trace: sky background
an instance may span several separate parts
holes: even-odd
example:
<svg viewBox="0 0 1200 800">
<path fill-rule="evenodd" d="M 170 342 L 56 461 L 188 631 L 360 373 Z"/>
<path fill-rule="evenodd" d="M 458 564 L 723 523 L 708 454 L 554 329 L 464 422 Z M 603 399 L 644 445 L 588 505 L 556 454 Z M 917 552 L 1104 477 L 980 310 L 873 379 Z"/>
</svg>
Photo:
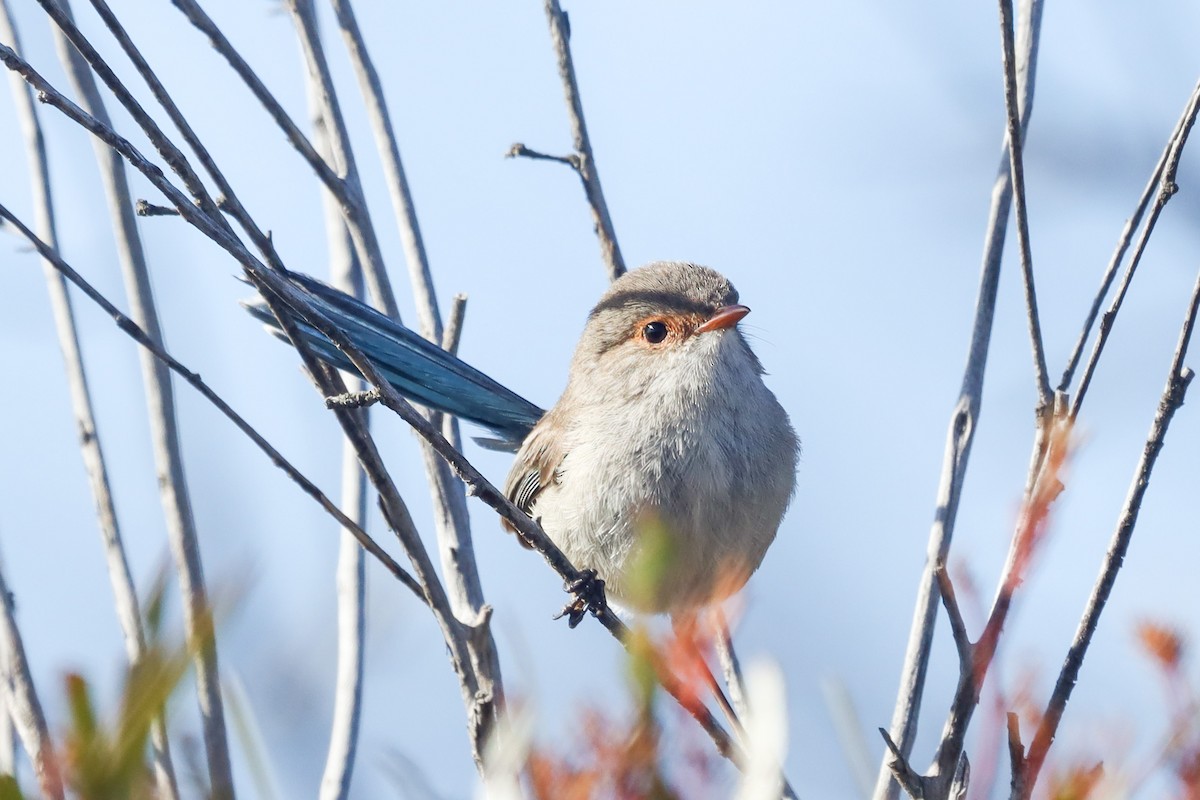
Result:
<svg viewBox="0 0 1200 800">
<path fill-rule="evenodd" d="M 689 259 L 724 271 L 754 311 L 743 324 L 804 444 L 796 497 L 762 568 L 749 584 L 738 641 L 743 659 L 774 659 L 787 677 L 791 781 L 805 797 L 853 797 L 853 782 L 821 693 L 824 681 L 840 681 L 851 695 L 874 758 L 882 748 L 874 729 L 889 723 L 932 513 L 947 425 L 959 389 L 978 281 L 981 245 L 1004 126 L 998 16 L 994 3 L 569 2 L 576 69 L 608 206 L 627 262 Z M 585 315 L 606 284 L 579 180 L 562 165 L 503 159 L 513 141 L 556 154 L 570 149 L 568 126 L 541 3 L 357 3 L 357 11 L 387 92 L 443 309 L 454 292 L 470 296 L 460 355 L 543 407 L 555 402 Z M 1113 247 L 1197 78 L 1200 4 L 1060 1 L 1047 3 L 1026 166 L 1033 252 L 1051 380 L 1059 376 Z M 180 384 L 176 391 L 188 472 L 210 585 L 243 595 L 219 633 L 222 667 L 246 687 L 283 797 L 313 796 L 324 761 L 334 670 L 335 524 L 206 402 Z M 61 675 L 82 669 L 105 698 L 115 698 L 123 655 L 39 264 L 18 239 L 0 236 L 0 552 L 52 725 L 63 723 Z M 1199 161 L 1189 152 L 1082 412 L 1081 439 L 1045 545 L 1006 630 L 997 679 L 1045 701 L 1105 552 L 1153 415 L 1200 258 Z M 1130 551 L 1052 754 L 1133 767 L 1159 746 L 1167 717 L 1159 673 L 1136 645 L 1134 625 L 1149 618 L 1200 633 L 1196 493 L 1200 485 L 1200 419 L 1192 402 L 1178 414 L 1155 472 Z M 339 433 L 289 352 L 237 307 L 247 292 L 226 255 L 175 218 L 140 220 L 169 347 L 330 494 L 338 489 Z M 320 197 L 309 171 L 231 72 L 170 4 L 124 1 L 112 5 L 291 269 L 326 275 Z M 470 797 L 475 783 L 457 687 L 429 613 L 371 564 L 366 700 L 354 796 Z M 564 599 L 556 576 L 502 532 L 489 509 L 472 502 L 473 532 L 509 691 L 537 707 L 546 741 L 561 743 L 582 705 L 621 709 L 623 652 L 600 627 L 551 621 Z M 989 603 L 1019 503 L 1033 438 L 1034 379 L 1011 236 L 983 404 L 952 555 Z M 167 554 L 134 344 L 89 303 L 75 304 L 130 562 L 144 594 Z M 126 306 L 90 141 L 59 115 L 43 108 L 63 255 L 122 308 Z M 205 6 L 297 121 L 307 120 L 300 57 L 289 17 L 276 3 L 223 1 Z M 404 319 L 415 319 L 385 187 L 341 44 L 322 5 L 327 45 Z M 398 420 L 378 416 L 377 435 L 421 530 L 431 535 L 428 494 L 413 437 Z M 958 666 L 941 619 L 914 765 L 929 763 Z M 0 201 L 31 219 L 24 152 L 8 98 L 0 101 Z M 46 22 L 33 2 L 15 8 L 29 60 L 65 91 Z M 133 86 L 137 82 L 85 3 L 76 3 L 81 25 Z M 195 734 L 194 695 L 181 691 L 172 708 L 175 740 Z M 494 482 L 504 479 L 509 457 L 468 445 L 467 454 Z M 235 736 L 241 792 L 255 793 Z M 120 129 L 142 146 L 127 118 L 109 102 Z M 161 200 L 135 175 L 135 196 Z M 998 720 L 980 714 L 974 740 Z"/>
</svg>

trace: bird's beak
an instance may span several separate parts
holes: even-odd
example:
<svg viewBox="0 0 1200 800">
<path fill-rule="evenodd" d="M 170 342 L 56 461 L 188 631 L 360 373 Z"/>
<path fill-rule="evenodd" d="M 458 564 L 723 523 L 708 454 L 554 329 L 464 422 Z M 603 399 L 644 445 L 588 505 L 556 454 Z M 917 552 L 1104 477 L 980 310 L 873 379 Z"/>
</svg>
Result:
<svg viewBox="0 0 1200 800">
<path fill-rule="evenodd" d="M 750 308 L 743 305 L 728 305 L 720 308 L 707 320 L 696 327 L 695 333 L 703 333 L 726 329 L 733 327 L 750 312 Z"/>
</svg>

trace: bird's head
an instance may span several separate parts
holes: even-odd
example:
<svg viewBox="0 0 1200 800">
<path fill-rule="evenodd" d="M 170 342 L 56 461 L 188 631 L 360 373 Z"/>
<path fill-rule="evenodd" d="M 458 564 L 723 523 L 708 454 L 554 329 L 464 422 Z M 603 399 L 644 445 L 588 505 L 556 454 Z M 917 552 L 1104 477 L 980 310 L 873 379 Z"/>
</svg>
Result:
<svg viewBox="0 0 1200 800">
<path fill-rule="evenodd" d="M 685 262 L 655 262 L 629 272 L 613 283 L 591 312 L 575 356 L 573 371 L 591 372 L 597 369 L 613 374 L 623 369 L 660 371 L 682 369 L 692 372 L 717 368 L 726 358 L 751 364 L 757 371 L 758 363 L 735 326 L 751 309 L 738 303 L 739 293 L 723 275 L 709 268 Z"/>
</svg>

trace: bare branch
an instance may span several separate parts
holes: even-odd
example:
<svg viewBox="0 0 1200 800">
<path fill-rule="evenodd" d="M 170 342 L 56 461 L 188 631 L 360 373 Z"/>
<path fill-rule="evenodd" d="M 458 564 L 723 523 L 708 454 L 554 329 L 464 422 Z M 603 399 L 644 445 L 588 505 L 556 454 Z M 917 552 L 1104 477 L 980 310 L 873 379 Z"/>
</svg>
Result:
<svg viewBox="0 0 1200 800">
<path fill-rule="evenodd" d="M 507 156 L 521 155 L 532 158 L 559 161 L 572 167 L 580 177 L 593 219 L 594 229 L 599 240 L 602 258 L 611 281 L 620 277 L 626 270 L 602 189 L 584 117 L 582 104 L 569 44 L 570 32 L 567 16 L 557 0 L 545 0 L 544 5 L 556 58 L 558 71 L 563 86 L 572 132 L 574 153 L 566 157 L 549 156 L 515 144 Z"/>
<path fill-rule="evenodd" d="M 234 797 L 233 782 L 220 688 L 220 677 L 215 637 L 204 635 L 208 602 L 196 527 L 183 466 L 183 457 L 169 368 L 146 350 L 139 351 L 160 493 L 182 598 L 183 619 L 187 637 L 195 646 L 196 682 L 212 795 L 220 799 Z M 149 271 L 136 224 L 132 198 L 120 155 L 94 140 L 94 147 L 112 216 L 126 292 L 130 302 L 132 317 L 154 343 L 162 346 L 162 334 L 149 277 Z M 72 23 L 69 1 L 39 0 L 57 27 L 55 39 L 62 61 L 84 107 L 100 122 L 108 123 L 108 115 L 89 66 L 99 60 Z"/>
<path fill-rule="evenodd" d="M 2 567 L 0 567 L 0 666 L 4 673 L 0 677 L 0 688 L 7 696 L 6 704 L 19 737 L 33 764 L 41 794 L 53 800 L 62 800 L 64 796 L 63 782 L 53 744 L 36 690 L 16 619 L 13 600 Z"/>
<path fill-rule="evenodd" d="M 505 158 L 525 157 L 535 160 L 546 160 L 566 164 L 578 173 L 581 169 L 581 162 L 579 156 L 573 153 L 567 156 L 552 155 L 533 150 L 522 143 L 514 143 L 505 154 Z"/>
<path fill-rule="evenodd" d="M 97 511 L 98 520 L 117 616 L 122 628 L 129 663 L 139 662 L 145 650 L 140 608 L 119 528 L 104 455 L 98 433 L 71 302 L 64 277 L 48 261 L 43 263 L 60 350 L 63 354 L 68 387 L 79 436 L 83 459 Z M 51 194 L 49 168 L 42 132 L 29 86 L 14 73 L 10 74 L 16 109 L 27 143 L 36 223 L 40 236 L 54 249 L 58 248 Z M 155 777 L 158 794 L 165 800 L 177 798 L 178 792 L 164 719 L 159 714 L 150 725 Z M 0 0 L 0 37 L 19 51 L 20 42 L 6 2 Z"/>
<path fill-rule="evenodd" d="M 1200 308 L 1200 275 L 1198 275 L 1170 366 L 1164 390 L 1099 576 L 1086 606 L 1048 705 L 1029 748 L 1021 783 L 1021 798 L 1028 798 L 1038 777 L 1079 674 L 1085 656 L 1128 549 L 1154 465 L 1164 443 L 1166 434 L 1175 411 L 1182 406 L 1187 389 L 1195 373 L 1184 362 Z"/>
<path fill-rule="evenodd" d="M 246 435 L 281 469 L 340 523 L 354 531 L 361 545 L 374 556 L 399 580 L 425 603 L 424 593 L 419 584 L 409 575 L 363 530 L 341 512 L 339 508 L 236 412 L 195 373 L 189 370 L 151 340 L 137 324 L 122 313 L 43 242 L 6 207 L 0 203 L 0 218 L 8 222 L 33 245 L 43 259 L 49 262 L 88 297 L 112 317 L 117 326 L 142 347 L 148 350 L 192 386 Z"/>
<path fill-rule="evenodd" d="M 333 711 L 327 755 L 319 791 L 320 800 L 345 800 L 349 794 L 361 723 L 366 633 L 366 576 L 363 550 L 347 530 L 341 534 L 336 574 L 337 620 L 337 662 Z M 351 239 L 336 200 L 329 191 L 322 189 L 321 195 L 328 248 L 331 284 L 360 300 L 364 296 L 361 263 L 356 257 Z M 360 526 L 366 523 L 368 490 L 366 474 L 359 465 L 353 442 L 342 440 L 342 507 Z M 319 95 L 320 90 L 313 72 L 308 70 L 306 85 L 316 144 L 323 156 L 330 159 L 329 126 Z M 342 379 L 362 387 L 366 384 L 355 376 L 344 374 Z M 363 412 L 363 424 L 369 424 L 369 417 Z"/>
<path fill-rule="evenodd" d="M 915 740 L 937 612 L 938 596 L 935 568 L 946 563 L 977 421 L 981 412 L 982 391 L 996 301 L 1003 247 L 1012 193 L 1011 170 L 1006 144 L 993 188 L 975 316 L 961 392 L 952 415 L 948 431 L 934 521 L 930 533 L 924 569 L 920 583 L 890 731 L 900 754 L 907 758 Z M 1023 129 L 1028 126 L 1032 108 L 1041 20 L 1042 0 L 1022 0 L 1020 43 L 1017 61 L 1019 118 Z M 881 766 L 873 796 L 878 800 L 896 800 L 899 787 L 892 779 L 892 770 L 886 761 Z"/>
<path fill-rule="evenodd" d="M 1158 193 L 1153 206 L 1139 236 L 1129 263 L 1108 309 L 1102 317 L 1098 335 L 1078 386 L 1071 409 L 1072 418 L 1077 417 L 1116 318 L 1158 219 L 1167 203 L 1178 189 L 1175 180 L 1183 150 L 1200 109 L 1200 82 L 1198 82 L 1191 95 L 1180 120 L 1168 143 L 1166 159 L 1158 183 Z"/>
<path fill-rule="evenodd" d="M 1023 166 L 1023 149 L 1024 129 L 1018 94 L 1014 46 L 1013 0 L 999 0 L 1002 44 L 1002 57 L 1005 85 L 1005 101 L 1007 113 L 1007 139 L 1013 190 L 1013 198 L 1028 323 L 1034 360 L 1035 375 L 1039 400 L 1039 421 L 1050 406 L 1052 399 L 1038 310 L 1033 271 Z"/>
</svg>

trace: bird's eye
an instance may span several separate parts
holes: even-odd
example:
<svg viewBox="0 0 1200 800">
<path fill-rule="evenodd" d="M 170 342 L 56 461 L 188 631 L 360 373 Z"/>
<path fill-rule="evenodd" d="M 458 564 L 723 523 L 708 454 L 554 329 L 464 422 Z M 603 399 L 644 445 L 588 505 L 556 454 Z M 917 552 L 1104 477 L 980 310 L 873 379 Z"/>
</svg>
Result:
<svg viewBox="0 0 1200 800">
<path fill-rule="evenodd" d="M 668 332 L 667 326 L 662 321 L 653 321 L 648 323 L 643 327 L 642 334 L 644 339 L 651 344 L 658 344 L 662 342 L 667 338 Z"/>
</svg>

